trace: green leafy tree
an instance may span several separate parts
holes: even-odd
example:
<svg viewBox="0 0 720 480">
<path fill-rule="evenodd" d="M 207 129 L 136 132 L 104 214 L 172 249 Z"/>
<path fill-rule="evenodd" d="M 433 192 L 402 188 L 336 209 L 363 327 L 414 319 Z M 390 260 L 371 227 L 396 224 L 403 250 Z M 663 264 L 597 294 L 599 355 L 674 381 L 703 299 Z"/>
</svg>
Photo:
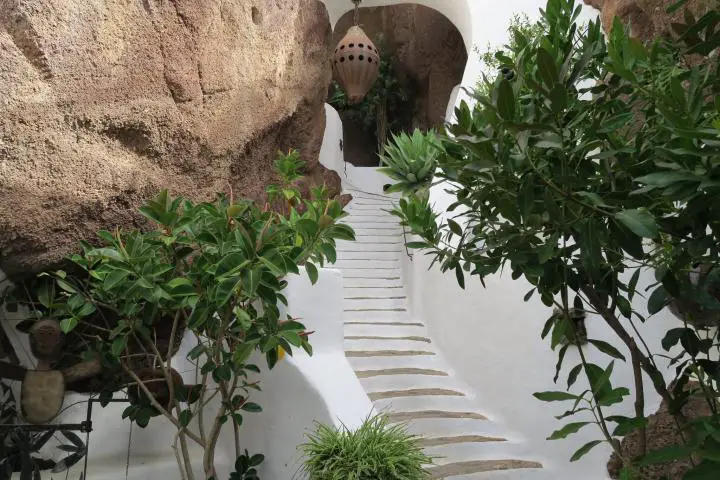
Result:
<svg viewBox="0 0 720 480">
<path fill-rule="evenodd" d="M 322 197 L 304 201 L 304 213 L 298 213 L 296 196 L 287 214 L 260 208 L 249 200 L 232 201 L 222 194 L 213 202 L 196 203 L 163 191 L 139 210 L 155 227 L 147 231 L 101 231 L 96 246 L 83 242 L 83 252 L 72 256 L 75 274 L 62 271 L 40 277 L 31 304 L 42 316 L 50 314 L 58 318 L 72 348 L 80 349 L 83 357 L 96 360 L 109 383 L 100 398 L 107 401 L 117 389 L 127 388 L 131 403 L 122 414 L 143 428 L 160 415 L 178 428 L 173 442 L 182 479 L 194 479 L 193 468 L 201 462 L 205 479 L 216 479 L 215 451 L 222 427 L 233 425 L 237 461 L 233 479 L 257 479 L 256 468 L 265 457 L 241 452 L 240 428 L 245 415 L 263 410 L 253 399 L 253 392 L 260 389 L 260 367 L 250 362 L 253 352 L 262 354 L 271 370 L 284 353 L 291 355 L 296 347 L 312 353 L 305 327 L 289 315 L 283 319 L 278 304 L 288 302 L 283 295 L 287 276 L 305 269 L 313 284 L 318 280 L 318 267 L 336 260 L 335 240 L 354 240 L 353 229 L 339 222 L 345 215 L 339 202 Z M 189 331 L 198 343 L 187 356 L 197 366 L 197 384 L 185 385 L 170 365 L 184 331 Z M 301 164 L 293 153 L 278 160 L 277 167 L 285 182 L 297 180 Z M 205 451 L 202 459 L 190 457 L 188 442 L 193 441 Z"/>
<path fill-rule="evenodd" d="M 394 214 L 420 238 L 408 245 L 425 251 L 443 271 L 452 270 L 463 289 L 466 275 L 484 278 L 503 269 L 533 285 L 524 300 L 537 294 L 544 304 L 561 312 L 548 320 L 542 334 L 559 353 L 556 383 L 568 349 L 578 350 L 581 362 L 570 369 L 566 389 L 535 394 L 541 400 L 570 402 L 563 419 L 582 412 L 590 414 L 591 420 L 569 423 L 550 435 L 550 439 L 563 438 L 589 425 L 599 426 L 600 438 L 579 448 L 570 459 L 576 461 L 598 444 L 609 443 L 624 465 L 622 478 L 645 478 L 646 465 L 684 458 L 692 467 L 685 478 L 714 478 L 720 470 L 720 419 L 718 408 L 720 374 L 718 329 L 706 330 L 693 321 L 694 311 L 678 312 L 682 323 L 666 333 L 661 346 L 667 351 L 678 345 L 683 351 L 676 356 L 651 351 L 634 324 L 647 321 L 644 307 L 653 315 L 673 301 L 686 298 L 710 313 L 720 311 L 720 237 L 720 79 L 716 54 L 720 40 L 718 3 L 699 19 L 687 12 L 684 22 L 673 25 L 675 36 L 658 39 L 646 45 L 628 35 L 628 30 L 617 18 L 606 39 L 598 19 L 583 27 L 575 23 L 582 7 L 573 0 L 548 0 L 537 28 L 542 35 L 497 58 L 501 67 L 513 72 L 512 79 L 502 76 L 485 91 L 479 90 L 474 107 L 462 103 L 442 140 L 444 153 L 439 159 L 439 176 L 455 199 L 440 220 L 426 199 L 411 195 L 401 200 Z M 668 404 L 684 443 L 645 455 L 644 439 L 638 457 L 627 456 L 619 447 L 622 436 L 637 429 L 645 440 L 643 375 L 649 377 L 658 395 Z M 580 347 L 571 314 L 579 308 L 598 315 L 616 335 L 614 344 L 588 338 L 589 347 Z M 680 410 L 691 395 L 703 397 L 713 415 L 689 420 Z M 626 360 L 632 365 L 635 381 L 631 387 L 613 384 L 613 365 Z M 642 269 L 655 268 L 656 280 L 645 305 L 637 287 Z M 609 416 L 606 409 L 634 395 L 635 416 Z M 584 348 L 594 348 L 610 357 L 605 365 L 588 362 Z M 668 386 L 658 366 L 668 358 L 677 375 Z M 572 391 L 580 374 L 588 379 L 589 390 Z M 698 278 L 698 266 L 706 266 Z"/>
</svg>

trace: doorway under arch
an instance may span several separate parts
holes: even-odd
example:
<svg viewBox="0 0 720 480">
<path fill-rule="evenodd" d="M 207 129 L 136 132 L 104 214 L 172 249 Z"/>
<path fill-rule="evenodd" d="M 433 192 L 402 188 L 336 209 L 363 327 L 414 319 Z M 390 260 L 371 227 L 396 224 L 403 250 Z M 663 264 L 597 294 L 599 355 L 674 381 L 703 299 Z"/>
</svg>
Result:
<svg viewBox="0 0 720 480">
<path fill-rule="evenodd" d="M 465 39 L 454 23 L 437 10 L 417 3 L 405 3 L 393 5 L 360 8 L 360 24 L 390 65 L 380 80 L 396 81 L 397 87 L 389 90 L 392 101 L 388 103 L 387 117 L 390 133 L 409 132 L 416 128 L 423 130 L 441 126 L 444 122 L 447 109 L 465 73 L 468 57 Z M 377 113 L 366 105 L 358 107 L 344 107 L 340 104 L 333 104 L 332 87 L 330 101 L 339 112 L 343 121 L 344 139 L 344 154 L 346 161 L 358 166 L 377 166 L 379 161 L 378 128 L 372 118 L 363 118 Z M 339 42 L 353 22 L 353 11 L 346 11 L 335 24 L 333 44 Z"/>
</svg>

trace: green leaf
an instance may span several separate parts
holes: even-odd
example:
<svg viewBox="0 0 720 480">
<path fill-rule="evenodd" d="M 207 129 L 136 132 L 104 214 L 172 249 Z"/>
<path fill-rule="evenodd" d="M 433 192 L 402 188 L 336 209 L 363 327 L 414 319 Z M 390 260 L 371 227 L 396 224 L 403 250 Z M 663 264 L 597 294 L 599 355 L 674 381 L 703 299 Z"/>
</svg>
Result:
<svg viewBox="0 0 720 480">
<path fill-rule="evenodd" d="M 662 310 L 670 301 L 670 298 L 664 286 L 660 285 L 653 291 L 648 300 L 648 306 L 647 306 L 649 314 L 655 314 Z"/>
<path fill-rule="evenodd" d="M 558 84 L 558 73 L 555 61 L 549 52 L 543 48 L 539 48 L 537 54 L 537 59 L 536 59 L 540 75 L 543 81 L 549 89 L 552 89 L 557 82 Z"/>
<path fill-rule="evenodd" d="M 647 454 L 639 461 L 639 465 L 643 466 L 667 462 L 684 458 L 686 458 L 693 453 L 692 449 L 684 446 L 676 445 L 666 447 L 652 451 Z"/>
<path fill-rule="evenodd" d="M 79 317 L 86 317 L 90 315 L 96 311 L 96 308 L 94 304 L 90 303 L 84 303 L 75 313 L 75 315 Z"/>
<path fill-rule="evenodd" d="M 567 344 L 563 346 L 559 352 L 558 356 L 558 360 L 556 364 L 556 372 L 553 380 L 556 384 L 559 377 L 560 372 L 563 362 L 565 356 L 567 351 L 571 344 Z"/>
<path fill-rule="evenodd" d="M 259 465 L 263 462 L 265 458 L 264 455 L 260 454 L 254 454 L 250 459 L 249 463 L 251 467 L 254 467 Z"/>
<path fill-rule="evenodd" d="M 632 300 L 636 291 L 637 284 L 639 280 L 640 272 L 640 268 L 637 268 L 633 274 L 630 281 L 628 285 L 628 300 Z"/>
<path fill-rule="evenodd" d="M 250 263 L 243 254 L 236 252 L 227 255 L 223 257 L 217 265 L 215 271 L 215 275 L 220 276 L 224 275 L 230 272 L 236 273 L 238 271 L 245 265 Z"/>
<path fill-rule="evenodd" d="M 458 223 L 451 219 L 448 219 L 447 222 L 450 229 L 455 235 L 462 236 L 462 230 Z"/>
<path fill-rule="evenodd" d="M 497 106 L 499 115 L 505 120 L 510 121 L 514 119 L 515 113 L 515 99 L 513 89 L 511 85 L 508 81 L 503 79 L 499 84 L 497 88 L 498 88 Z"/>
<path fill-rule="evenodd" d="M 666 12 L 669 14 L 673 13 L 683 6 L 689 1 L 687 0 L 679 0 L 677 1 L 666 8 Z"/>
<path fill-rule="evenodd" d="M 59 287 L 66 292 L 71 293 L 77 293 L 77 292 L 76 288 L 66 281 L 58 278 L 56 278 L 56 282 Z"/>
<path fill-rule="evenodd" d="M 318 271 L 315 265 L 309 262 L 305 262 L 305 268 L 312 284 L 314 285 L 317 281 L 319 276 Z"/>
<path fill-rule="evenodd" d="M 533 396 L 542 401 L 548 402 L 574 400 L 578 398 L 578 396 L 567 392 L 557 391 L 547 391 L 545 392 L 539 392 L 533 393 Z"/>
<path fill-rule="evenodd" d="M 242 283 L 242 279 L 237 277 L 231 277 L 221 281 L 216 290 L 215 295 L 215 302 L 218 307 L 222 307 L 227 304 L 230 299 L 235 293 L 236 288 Z"/>
<path fill-rule="evenodd" d="M 589 368 L 587 371 L 595 373 L 590 375 L 590 384 L 593 391 L 596 395 L 601 396 L 605 394 L 610 386 L 610 377 L 614 368 L 614 360 L 610 362 L 610 363 L 606 369 L 599 374 L 595 371 Z M 590 367 L 592 364 L 587 366 Z"/>
<path fill-rule="evenodd" d="M 662 346 L 665 351 L 668 351 L 674 346 L 680 342 L 682 338 L 685 334 L 687 329 L 683 327 L 679 327 L 668 330 L 665 335 L 661 342 Z"/>
<path fill-rule="evenodd" d="M 567 386 L 568 389 L 575 383 L 579 375 L 582 370 L 582 364 L 578 364 L 570 371 L 568 375 Z"/>
<path fill-rule="evenodd" d="M 465 289 L 465 284 L 464 273 L 461 266 L 458 264 L 455 268 L 455 272 L 457 281 L 459 286 L 463 289 Z"/>
<path fill-rule="evenodd" d="M 646 427 L 648 423 L 647 419 L 642 417 L 638 418 L 634 418 L 619 416 L 610 416 L 605 419 L 608 421 L 614 422 L 618 424 L 613 432 L 613 436 L 624 436 L 637 429 Z"/>
<path fill-rule="evenodd" d="M 251 402 L 246 402 L 242 407 L 241 406 L 242 410 L 247 411 L 253 413 L 257 413 L 262 412 L 262 407 L 259 405 L 255 403 Z"/>
<path fill-rule="evenodd" d="M 238 426 L 238 427 L 242 426 L 244 420 L 242 414 L 238 413 L 233 413 L 232 416 L 234 424 Z"/>
<path fill-rule="evenodd" d="M 253 342 L 247 342 L 247 341 L 237 346 L 236 346 L 233 352 L 233 359 L 236 364 L 240 365 L 245 363 L 250 356 L 256 349 L 256 344 Z"/>
<path fill-rule="evenodd" d="M 178 421 L 183 427 L 187 427 L 189 424 L 192 418 L 192 413 L 190 409 L 186 409 L 182 411 L 181 411 L 178 417 Z"/>
<path fill-rule="evenodd" d="M 61 319 L 60 326 L 62 331 L 66 334 L 73 330 L 77 325 L 79 321 L 77 317 L 69 317 L 71 318 L 66 318 L 62 320 Z"/>
<path fill-rule="evenodd" d="M 653 216 L 647 211 L 636 209 L 631 210 L 624 210 L 615 214 L 616 219 L 638 236 L 648 238 L 656 238 L 659 234 L 657 225 Z"/>
<path fill-rule="evenodd" d="M 604 442 L 601 440 L 595 440 L 588 443 L 584 445 L 574 453 L 570 459 L 571 462 L 575 462 L 591 451 L 594 447 Z"/>
<path fill-rule="evenodd" d="M 624 397 L 630 395 L 629 389 L 625 387 L 620 387 L 602 393 L 598 399 L 598 404 L 602 406 L 610 406 L 623 401 Z"/>
<path fill-rule="evenodd" d="M 554 440 L 566 438 L 569 435 L 578 432 L 581 428 L 593 422 L 577 422 L 573 423 L 570 423 L 552 433 L 546 440 Z"/>
<path fill-rule="evenodd" d="M 700 463 L 687 472 L 683 478 L 683 480 L 717 480 L 718 476 L 718 472 L 720 472 L 720 462 L 705 459 Z"/>
<path fill-rule="evenodd" d="M 223 381 L 229 381 L 232 377 L 232 371 L 229 365 L 224 364 L 217 367 L 213 372 L 213 379 L 218 382 Z"/>
<path fill-rule="evenodd" d="M 567 106 L 568 98 L 567 90 L 563 84 L 557 83 L 552 89 L 550 93 L 551 105 L 552 110 L 555 115 L 560 115 Z"/>
<path fill-rule="evenodd" d="M 597 193 L 585 191 L 578 191 L 573 194 L 580 196 L 589 201 L 590 205 L 601 207 L 609 207 L 601 197 Z"/>
<path fill-rule="evenodd" d="M 124 261 L 124 258 L 122 254 L 116 250 L 112 248 L 97 248 L 99 249 L 94 249 L 87 252 L 86 255 L 88 257 L 93 257 L 97 256 L 113 260 L 120 261 Z"/>
<path fill-rule="evenodd" d="M 625 357 L 614 347 L 608 343 L 600 340 L 596 340 L 588 339 L 588 342 L 593 345 L 599 350 L 604 353 L 614 358 L 619 359 L 624 361 Z"/>
<path fill-rule="evenodd" d="M 304 218 L 297 221 L 295 225 L 300 232 L 304 233 L 310 237 L 314 237 L 318 231 L 318 223 L 308 218 Z"/>
<path fill-rule="evenodd" d="M 51 285 L 47 282 L 43 282 L 39 288 L 37 294 L 38 300 L 41 305 L 48 309 L 53 302 L 54 298 L 52 298 L 54 293 Z"/>
<path fill-rule="evenodd" d="M 111 351 L 114 356 L 119 357 L 126 347 L 128 339 L 126 335 L 122 335 L 115 338 L 113 342 L 111 347 Z"/>
<path fill-rule="evenodd" d="M 105 278 L 103 284 L 103 288 L 107 289 L 111 289 L 118 285 L 129 276 L 130 272 L 123 270 L 117 269 L 110 272 Z"/>
<path fill-rule="evenodd" d="M 256 293 L 261 280 L 261 271 L 256 267 L 254 268 L 245 270 L 242 274 L 243 287 L 245 291 L 244 293 L 248 295 L 253 295 Z"/>
</svg>

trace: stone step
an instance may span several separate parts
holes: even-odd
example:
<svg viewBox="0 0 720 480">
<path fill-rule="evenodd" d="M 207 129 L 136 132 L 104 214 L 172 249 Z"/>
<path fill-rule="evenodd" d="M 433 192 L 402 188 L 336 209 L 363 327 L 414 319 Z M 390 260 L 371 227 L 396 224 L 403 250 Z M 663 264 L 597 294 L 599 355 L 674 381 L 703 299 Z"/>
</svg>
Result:
<svg viewBox="0 0 720 480">
<path fill-rule="evenodd" d="M 428 468 L 427 470 L 430 474 L 432 479 L 455 480 L 470 480 L 475 479 L 496 480 L 507 479 L 520 480 L 517 471 L 520 469 L 542 469 L 542 464 L 533 461 L 514 459 L 502 459 L 500 460 L 479 460 L 449 463 L 441 466 Z M 486 472 L 503 472 L 508 475 L 498 476 L 496 475 L 488 476 Z M 529 475 L 521 478 L 535 478 Z M 480 475 L 469 477 L 470 474 L 480 474 Z"/>
<path fill-rule="evenodd" d="M 410 433 L 430 438 L 451 437 L 474 435 L 497 438 L 503 438 L 509 441 L 509 439 L 501 426 L 491 421 L 474 418 L 428 418 L 422 419 L 410 420 L 404 423 L 405 426 Z M 482 419 L 482 415 L 475 414 Z"/>
<path fill-rule="evenodd" d="M 358 223 L 379 221 L 380 222 L 390 222 L 396 224 L 401 220 L 399 218 L 386 211 L 388 209 L 377 209 L 376 211 L 364 210 L 352 210 L 351 208 L 349 216 L 343 218 L 342 221 L 349 222 L 354 224 Z"/>
<path fill-rule="evenodd" d="M 400 261 L 400 251 L 396 249 L 395 251 L 374 251 L 370 250 L 362 251 L 338 251 L 337 253 L 338 263 L 342 261 L 348 262 L 353 261 L 363 261 L 367 262 L 386 261 Z"/>
<path fill-rule="evenodd" d="M 440 370 L 409 367 L 407 368 L 375 369 L 371 370 L 359 370 L 355 371 L 357 377 L 360 379 L 370 378 L 382 376 L 409 375 L 445 376 L 449 375 L 448 373 Z"/>
<path fill-rule="evenodd" d="M 354 371 L 383 370 L 401 368 L 419 368 L 454 373 L 447 368 L 447 364 L 437 355 L 423 355 L 421 356 L 404 356 L 360 357 L 349 357 L 348 359 Z M 418 344 L 416 350 L 429 351 L 422 348 L 426 344 Z"/>
<path fill-rule="evenodd" d="M 416 411 L 396 412 L 391 412 L 386 414 L 388 419 L 391 423 L 403 423 L 410 427 L 420 424 L 415 430 L 421 429 L 424 431 L 432 431 L 432 425 L 423 427 L 422 422 L 441 422 L 443 426 L 454 421 L 466 421 L 487 422 L 488 418 L 481 414 L 474 412 L 453 411 L 439 410 L 414 410 Z"/>
<path fill-rule="evenodd" d="M 501 437 L 495 437 L 480 435 L 469 434 L 467 435 L 459 435 L 436 437 L 427 436 L 419 440 L 420 445 L 425 448 L 430 447 L 434 447 L 472 443 L 502 442 L 506 442 L 507 440 Z"/>
<path fill-rule="evenodd" d="M 394 321 L 399 322 L 414 323 L 416 322 L 405 309 L 397 308 L 399 309 L 345 309 L 344 314 L 344 318 L 346 322 L 351 321 L 362 321 L 371 322 L 375 321 L 380 322 Z"/>
<path fill-rule="evenodd" d="M 343 273 L 343 282 L 345 287 L 350 289 L 367 287 L 382 288 L 387 288 L 387 287 L 400 289 L 404 288 L 400 276 L 393 276 L 382 278 L 374 278 L 360 277 L 353 275 L 349 276 Z"/>
<path fill-rule="evenodd" d="M 402 235 L 403 231 L 399 222 L 391 222 L 375 223 L 363 222 L 356 224 L 351 221 L 352 217 L 348 217 L 345 223 L 347 223 L 352 227 L 356 234 L 371 235 L 369 234 L 388 235 L 394 234 L 397 235 Z"/>
<path fill-rule="evenodd" d="M 355 259 L 338 258 L 333 267 L 341 269 L 350 269 L 361 268 L 366 269 L 370 268 L 387 269 L 399 269 L 399 258 L 384 259 L 369 259 L 367 258 Z"/>
<path fill-rule="evenodd" d="M 392 252 L 398 256 L 403 249 L 401 240 L 379 243 L 366 242 L 362 243 L 357 241 L 346 241 L 342 240 L 337 242 L 337 251 L 338 257 L 346 253 L 363 253 Z"/>
<path fill-rule="evenodd" d="M 386 390 L 368 392 L 368 396 L 372 402 L 380 400 L 389 400 L 401 398 L 411 398 L 436 396 L 441 397 L 465 397 L 465 393 L 449 388 L 407 388 L 409 389 Z"/>
<path fill-rule="evenodd" d="M 367 310 L 390 309 L 402 309 L 407 310 L 407 301 L 406 297 L 401 295 L 402 296 L 374 297 L 367 296 L 353 297 L 346 297 L 343 301 L 343 306 L 345 310 Z"/>
<path fill-rule="evenodd" d="M 442 370 L 437 371 L 447 374 L 443 376 L 435 375 L 392 375 L 374 376 L 361 379 L 361 383 L 367 392 L 373 392 L 397 390 L 436 389 L 452 390 L 456 391 L 464 395 L 468 394 L 467 390 L 458 385 L 457 381 Z"/>
<path fill-rule="evenodd" d="M 356 336 L 370 336 L 393 337 L 413 336 L 429 338 L 426 330 L 422 324 L 413 322 L 387 322 L 383 323 L 379 322 L 353 323 L 346 323 L 345 332 L 345 337 Z"/>
<path fill-rule="evenodd" d="M 386 357 L 408 357 L 431 356 L 437 355 L 432 350 L 410 349 L 395 350 L 387 349 L 383 350 L 377 349 L 373 349 L 371 350 L 346 350 L 345 354 L 347 358 L 363 358 Z"/>
<path fill-rule="evenodd" d="M 382 201 L 378 201 L 374 199 L 358 198 L 346 206 L 346 211 L 355 212 L 359 211 L 376 212 L 380 212 L 384 209 L 391 209 L 398 202 L 388 201 L 390 202 Z"/>
<path fill-rule="evenodd" d="M 349 335 L 346 333 L 344 340 L 345 349 L 367 348 L 374 345 L 381 346 L 386 346 L 394 348 L 408 346 L 413 346 L 419 343 L 430 344 L 431 340 L 427 336 L 413 335 L 401 335 L 397 336 L 385 335 Z"/>
<path fill-rule="evenodd" d="M 428 446 L 424 448 L 425 453 L 434 458 L 434 464 L 439 467 L 452 464 L 482 461 L 517 459 L 533 462 L 534 468 L 541 468 L 540 459 L 535 456 L 528 453 L 526 445 L 510 442 L 463 442 L 459 443 Z M 511 476 L 507 478 L 514 479 L 518 477 Z M 449 475 L 460 475 L 457 473 L 453 473 Z M 469 473 L 478 473 L 479 472 L 467 472 Z"/>
<path fill-rule="evenodd" d="M 436 410 L 443 411 L 451 411 L 472 412 L 477 410 L 474 399 L 467 396 L 456 396 L 458 395 L 446 396 L 437 395 L 425 396 L 416 395 L 402 397 L 379 399 L 373 402 L 378 411 L 390 413 L 395 411 L 399 412 L 416 411 Z"/>
</svg>

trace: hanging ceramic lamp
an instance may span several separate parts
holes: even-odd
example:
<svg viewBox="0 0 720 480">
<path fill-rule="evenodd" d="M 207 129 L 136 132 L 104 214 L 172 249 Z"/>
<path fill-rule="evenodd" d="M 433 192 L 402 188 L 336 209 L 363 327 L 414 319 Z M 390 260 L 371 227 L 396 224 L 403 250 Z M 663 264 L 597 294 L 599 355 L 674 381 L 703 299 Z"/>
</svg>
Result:
<svg viewBox="0 0 720 480">
<path fill-rule="evenodd" d="M 359 103 L 368 93 L 378 77 L 380 56 L 374 44 L 359 26 L 359 0 L 352 0 L 355 5 L 354 24 L 336 47 L 333 58 L 333 70 L 335 79 L 346 93 L 348 99 L 348 103 L 353 104 Z"/>
</svg>

